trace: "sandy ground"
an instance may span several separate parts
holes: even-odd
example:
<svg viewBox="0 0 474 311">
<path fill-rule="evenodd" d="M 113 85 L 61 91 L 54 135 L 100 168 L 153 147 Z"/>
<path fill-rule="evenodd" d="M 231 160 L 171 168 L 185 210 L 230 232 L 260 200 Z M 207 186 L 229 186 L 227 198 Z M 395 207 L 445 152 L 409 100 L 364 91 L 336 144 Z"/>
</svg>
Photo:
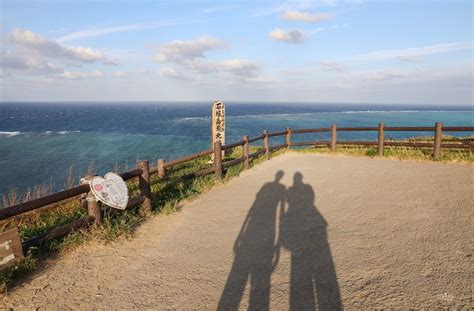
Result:
<svg viewBox="0 0 474 311">
<path fill-rule="evenodd" d="M 297 154 L 289 153 L 257 166 L 229 183 L 213 190 L 185 206 L 181 212 L 153 218 L 143 225 L 132 240 L 105 245 L 88 244 L 66 255 L 19 285 L 4 300 L 4 305 L 18 309 L 168 309 L 220 309 L 331 310 L 344 309 L 351 310 L 386 307 L 399 309 L 452 306 L 468 308 L 473 306 L 472 219 L 474 172 L 472 165 Z"/>
</svg>

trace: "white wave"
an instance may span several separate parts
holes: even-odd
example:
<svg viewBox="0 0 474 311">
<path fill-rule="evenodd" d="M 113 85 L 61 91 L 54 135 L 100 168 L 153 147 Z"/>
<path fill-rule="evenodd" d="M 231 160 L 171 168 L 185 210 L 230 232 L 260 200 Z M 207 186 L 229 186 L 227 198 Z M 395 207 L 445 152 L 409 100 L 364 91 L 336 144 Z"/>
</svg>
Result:
<svg viewBox="0 0 474 311">
<path fill-rule="evenodd" d="M 389 110 L 391 111 L 383 110 L 367 110 L 363 111 L 352 111 L 318 112 L 293 113 L 268 114 L 256 114 L 248 115 L 226 116 L 229 118 L 235 118 L 258 117 L 274 117 L 297 116 L 311 115 L 332 114 L 354 114 L 375 113 L 406 113 L 423 112 L 421 113 L 430 112 L 451 112 L 455 113 L 460 112 L 474 112 L 469 110 L 463 111 L 441 110 L 429 110 L 431 111 L 423 110 Z"/>
<path fill-rule="evenodd" d="M 56 133 L 59 133 L 57 134 L 63 135 L 71 133 L 80 133 L 80 131 L 60 131 Z"/>
<path fill-rule="evenodd" d="M 78 133 L 82 132 L 78 130 L 72 131 L 61 131 L 55 132 L 51 131 L 47 130 L 49 131 L 35 132 L 30 132 L 10 131 L 0 131 L 0 137 L 11 137 L 19 135 L 24 135 L 28 136 L 35 135 L 55 135 L 53 134 L 64 135 L 74 133 Z"/>
<path fill-rule="evenodd" d="M 80 131 L 66 131 L 66 130 L 54 132 L 49 130 L 48 131 L 44 131 L 38 134 L 47 135 L 52 135 L 56 134 L 60 135 L 64 135 L 72 133 L 80 133 Z"/>
<path fill-rule="evenodd" d="M 463 111 L 443 110 L 366 110 L 362 111 L 354 110 L 350 110 L 348 111 L 320 112 L 291 113 L 260 114 L 238 115 L 229 115 L 225 117 L 230 118 L 247 118 L 276 117 L 299 116 L 319 115 L 334 114 L 353 114 L 376 113 L 410 113 L 423 112 L 421 113 L 430 112 L 453 112 L 451 113 L 465 112 L 474 113 L 470 110 Z M 189 120 L 209 120 L 211 117 L 186 117 L 177 119 L 180 120 L 186 121 Z"/>
<path fill-rule="evenodd" d="M 20 131 L 0 131 L 0 137 L 11 137 L 16 136 L 22 134 Z"/>
<path fill-rule="evenodd" d="M 186 120 L 184 121 L 189 120 L 207 120 L 211 118 L 209 117 L 183 117 L 185 118 L 180 118 L 177 120 Z"/>
</svg>

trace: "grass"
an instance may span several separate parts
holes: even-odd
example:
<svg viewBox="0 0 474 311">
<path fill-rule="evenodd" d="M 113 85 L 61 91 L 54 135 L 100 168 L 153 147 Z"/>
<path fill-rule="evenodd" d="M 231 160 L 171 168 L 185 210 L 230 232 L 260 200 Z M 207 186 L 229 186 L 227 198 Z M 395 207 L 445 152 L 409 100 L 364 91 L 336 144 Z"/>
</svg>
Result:
<svg viewBox="0 0 474 311">
<path fill-rule="evenodd" d="M 384 157 L 402 160 L 421 160 L 432 161 L 432 148 L 424 148 L 402 147 L 384 147 Z M 474 153 L 472 150 L 460 149 L 443 149 L 442 147 L 440 156 L 438 161 L 447 162 L 474 162 Z M 354 156 L 365 156 L 374 157 L 378 156 L 378 150 L 376 146 L 337 146 L 335 153 L 338 154 Z M 305 153 L 334 154 L 329 147 L 323 146 L 325 147 L 309 148 L 295 148 L 294 151 Z M 416 137 L 403 141 L 410 142 L 420 142 L 433 143 L 433 137 Z M 450 143 L 459 142 L 460 138 L 448 136 L 444 136 L 441 143 Z"/>
<path fill-rule="evenodd" d="M 30 248 L 22 262 L 0 273 L 0 292 L 6 293 L 10 285 L 23 276 L 36 269 L 39 261 L 51 255 L 66 252 L 91 239 L 106 243 L 122 238 L 130 238 L 136 229 L 146 218 L 139 212 L 139 206 L 123 211 L 108 208 L 104 208 L 103 223 L 99 226 L 95 225 L 88 229 L 74 231 L 62 238 L 54 240 L 38 248 Z M 209 190 L 218 184 L 227 182 L 241 173 L 243 169 L 241 164 L 228 168 L 222 181 L 216 179 L 213 174 L 186 180 L 176 179 L 180 176 L 210 167 L 210 155 L 181 164 L 168 171 L 166 180 L 159 180 L 155 173 L 151 177 L 152 203 L 153 214 L 159 214 L 168 215 L 180 209 L 184 201 L 192 199 Z M 24 240 L 47 232 L 55 228 L 85 216 L 87 212 L 80 200 L 76 198 L 55 206 L 21 215 L 0 223 L 0 233 L 12 227 L 18 227 L 21 239 Z M 391 158 L 404 159 L 431 160 L 432 149 L 426 148 L 385 147 L 384 156 Z M 440 161 L 459 161 L 474 162 L 474 156 L 472 151 L 448 149 L 442 149 Z M 376 147 L 347 147 L 337 147 L 336 153 L 354 156 L 366 156 L 375 157 L 378 153 Z M 22 197 L 24 201 L 48 194 L 51 190 L 51 186 L 41 186 L 34 189 Z M 13 189 L 9 195 L 3 198 L 3 206 L 13 205 L 21 201 L 18 195 Z M 331 153 L 328 147 L 321 148 L 295 148 L 294 151 L 308 153 Z M 241 148 L 235 148 L 225 155 L 224 161 L 235 159 L 242 156 Z M 136 180 L 128 183 L 130 196 L 139 195 L 139 185 Z M 419 142 L 433 142 L 433 137 L 419 137 L 409 140 Z M 265 160 L 264 155 L 250 160 L 251 167 Z M 65 187 L 72 187 L 70 169 L 65 179 Z M 272 157 L 285 153 L 287 149 L 282 149 L 271 153 Z M 443 142 L 452 142 L 459 139 L 444 136 Z M 250 152 L 256 152 L 260 147 L 250 146 Z M 117 164 L 114 170 L 118 172 Z"/>
</svg>

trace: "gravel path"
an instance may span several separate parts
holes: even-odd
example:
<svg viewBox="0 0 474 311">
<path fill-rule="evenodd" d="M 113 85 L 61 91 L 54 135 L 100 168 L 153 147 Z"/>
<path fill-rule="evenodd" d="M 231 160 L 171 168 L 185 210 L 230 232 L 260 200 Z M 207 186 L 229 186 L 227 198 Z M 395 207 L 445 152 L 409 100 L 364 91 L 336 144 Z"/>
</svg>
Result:
<svg viewBox="0 0 474 311">
<path fill-rule="evenodd" d="M 13 290 L 4 300 L 4 306 L 23 309 L 178 309 L 222 310 L 231 309 L 322 310 L 382 308 L 428 308 L 448 306 L 473 307 L 472 256 L 472 220 L 474 166 L 466 164 L 452 164 L 288 153 L 257 166 L 225 185 L 216 188 L 184 206 L 183 210 L 170 216 L 157 216 L 142 225 L 133 239 L 106 245 L 89 243 L 57 260 Z"/>
</svg>

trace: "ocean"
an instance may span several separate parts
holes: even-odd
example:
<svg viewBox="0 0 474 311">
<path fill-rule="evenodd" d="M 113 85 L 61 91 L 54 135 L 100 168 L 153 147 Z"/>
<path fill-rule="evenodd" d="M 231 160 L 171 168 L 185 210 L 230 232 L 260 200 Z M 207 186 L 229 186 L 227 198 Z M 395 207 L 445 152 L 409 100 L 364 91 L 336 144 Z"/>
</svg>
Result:
<svg viewBox="0 0 474 311">
<path fill-rule="evenodd" d="M 167 160 L 210 148 L 210 103 L 167 102 L 47 103 L 5 103 L 0 103 L 0 197 L 13 189 L 21 193 L 36 185 L 51 184 L 54 190 L 64 189 L 65 177 L 71 166 L 76 183 L 86 172 L 89 166 L 93 165 L 95 171 L 100 174 L 113 170 L 116 164 L 123 170 L 127 167 L 132 168 L 138 159 L 146 159 L 154 163 L 159 157 Z M 281 131 L 286 127 L 297 128 L 329 127 L 333 122 L 339 126 L 376 126 L 381 121 L 387 126 L 434 126 L 434 122 L 442 122 L 447 126 L 474 126 L 474 107 L 468 106 L 328 104 L 258 103 L 248 103 L 226 102 L 226 142 L 230 143 L 241 139 L 242 135 L 254 136 L 261 134 L 262 130 Z M 347 140 L 376 139 L 376 132 L 340 132 L 338 138 Z M 387 132 L 385 138 L 401 138 L 417 135 L 432 135 L 432 132 Z M 294 140 L 304 140 L 329 139 L 329 133 L 295 135 Z M 450 135 L 462 136 L 466 133 L 450 133 Z M 271 143 L 281 143 L 279 139 L 271 139 Z"/>
</svg>

